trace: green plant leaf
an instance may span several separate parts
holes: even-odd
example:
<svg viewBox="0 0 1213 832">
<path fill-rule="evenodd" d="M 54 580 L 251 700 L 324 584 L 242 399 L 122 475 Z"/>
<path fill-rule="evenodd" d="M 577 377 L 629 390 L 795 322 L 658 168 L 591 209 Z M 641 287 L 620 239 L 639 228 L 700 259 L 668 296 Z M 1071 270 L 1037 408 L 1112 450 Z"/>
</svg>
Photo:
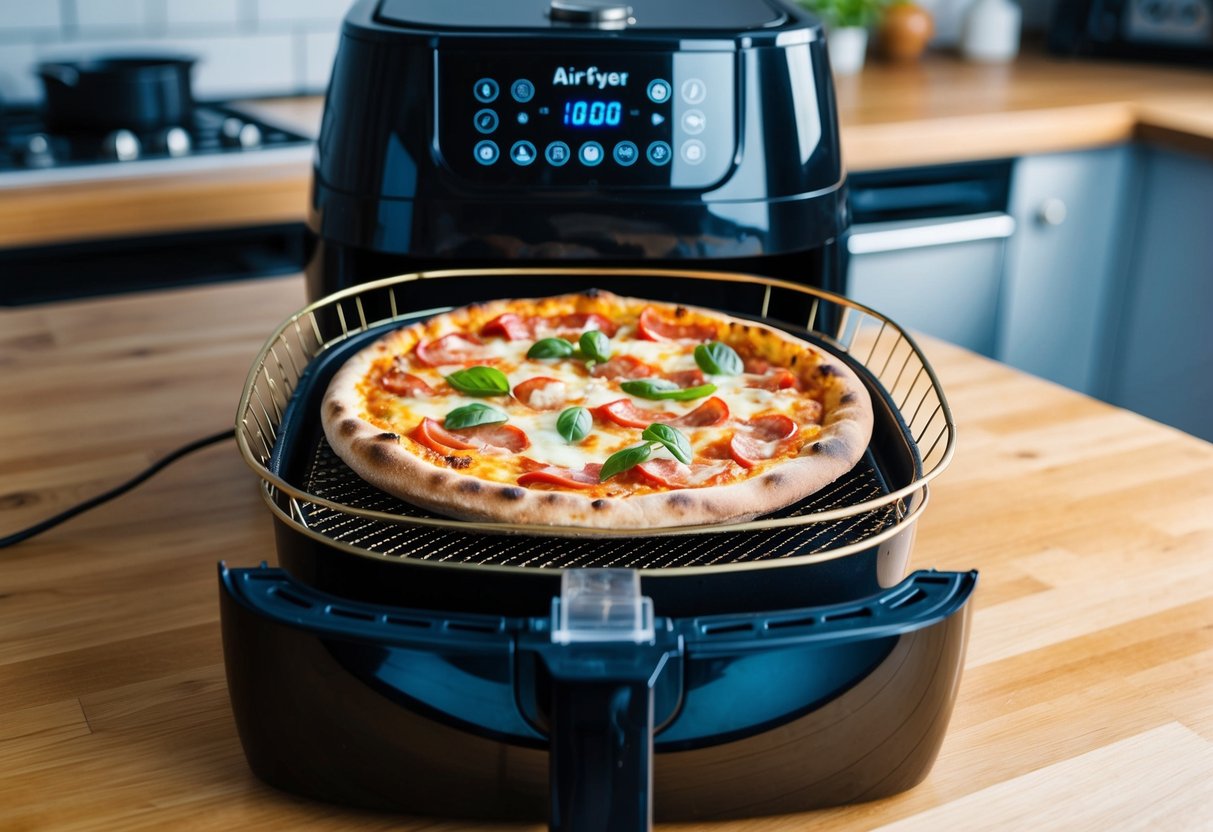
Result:
<svg viewBox="0 0 1213 832">
<path fill-rule="evenodd" d="M 588 359 L 599 362 L 605 362 L 612 356 L 610 340 L 605 334 L 598 330 L 588 330 L 580 335 L 579 345 L 582 352 Z"/>
<path fill-rule="evenodd" d="M 445 377 L 450 384 L 464 394 L 474 396 L 486 396 L 507 395 L 510 388 L 508 378 L 499 369 L 481 365 L 471 367 L 459 370 Z"/>
<path fill-rule="evenodd" d="M 444 419 L 443 426 L 448 430 L 455 430 L 485 424 L 501 423 L 508 421 L 508 414 L 498 408 L 480 403 L 473 403 L 456 408 L 448 413 Z"/>
<path fill-rule="evenodd" d="M 651 444 L 646 443 L 625 448 L 611 455 L 604 463 L 599 475 L 599 481 L 604 482 L 611 477 L 623 472 L 648 459 L 651 454 Z"/>
<path fill-rule="evenodd" d="M 684 464 L 690 464 L 692 457 L 692 450 L 689 440 L 679 431 L 671 426 L 659 423 L 655 423 L 648 426 L 642 433 L 642 439 L 662 444 L 680 462 Z"/>
<path fill-rule="evenodd" d="M 526 354 L 528 358 L 535 359 L 564 358 L 572 355 L 574 351 L 574 345 L 565 339 L 557 337 L 548 337 L 534 343 Z"/>
<path fill-rule="evenodd" d="M 593 421 L 591 413 L 584 407 L 577 407 L 566 408 L 559 415 L 557 419 L 557 430 L 564 439 L 571 443 L 578 443 L 587 436 L 592 426 Z"/>
<path fill-rule="evenodd" d="M 687 401 L 704 397 L 714 393 L 717 389 L 716 385 L 709 383 L 690 388 L 679 388 L 675 383 L 665 379 L 635 379 L 622 382 L 620 386 L 623 391 L 642 398 L 656 400 L 664 400 Z"/>
<path fill-rule="evenodd" d="M 706 373 L 718 375 L 738 375 L 743 371 L 744 367 L 742 360 L 738 354 L 729 346 L 720 342 L 714 341 L 707 344 L 699 344 L 694 351 L 694 359 L 699 368 Z"/>
</svg>

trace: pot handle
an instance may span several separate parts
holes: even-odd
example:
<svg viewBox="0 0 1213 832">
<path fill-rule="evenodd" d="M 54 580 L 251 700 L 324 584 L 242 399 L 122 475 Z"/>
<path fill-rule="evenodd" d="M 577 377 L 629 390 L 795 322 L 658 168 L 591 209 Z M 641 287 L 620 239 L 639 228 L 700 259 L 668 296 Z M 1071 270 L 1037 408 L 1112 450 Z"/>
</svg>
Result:
<svg viewBox="0 0 1213 832">
<path fill-rule="evenodd" d="M 651 599 L 641 596 L 638 571 L 624 569 L 573 569 L 563 572 L 561 597 L 553 601 L 551 641 L 533 645 L 549 675 L 548 730 L 550 741 L 550 829 L 554 832 L 641 832 L 652 828 L 654 688 L 663 672 L 681 656 L 684 644 L 667 619 L 655 626 Z"/>
<path fill-rule="evenodd" d="M 39 69 L 39 73 L 42 77 L 56 81 L 68 87 L 74 87 L 78 84 L 80 77 L 79 72 L 70 66 L 62 64 L 44 64 Z"/>
</svg>

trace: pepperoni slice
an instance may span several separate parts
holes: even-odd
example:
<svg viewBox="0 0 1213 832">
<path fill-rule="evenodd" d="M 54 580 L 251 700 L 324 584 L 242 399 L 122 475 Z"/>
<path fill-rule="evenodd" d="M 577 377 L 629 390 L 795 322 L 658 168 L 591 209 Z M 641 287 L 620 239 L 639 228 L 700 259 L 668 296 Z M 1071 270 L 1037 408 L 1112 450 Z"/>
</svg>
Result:
<svg viewBox="0 0 1213 832">
<path fill-rule="evenodd" d="M 703 372 L 698 369 L 692 369 L 664 375 L 664 378 L 675 383 L 681 388 L 689 388 L 698 386 L 707 382 Z"/>
<path fill-rule="evenodd" d="M 480 331 L 480 336 L 502 336 L 511 341 L 531 339 L 533 335 L 533 327 L 530 321 L 514 313 L 503 313 L 485 324 Z"/>
<path fill-rule="evenodd" d="M 648 306 L 641 312 L 638 322 L 638 334 L 643 339 L 653 341 L 682 340 L 692 340 L 701 341 L 716 338 L 718 326 L 707 322 L 698 322 L 682 324 L 664 319 L 654 307 Z"/>
<path fill-rule="evenodd" d="M 729 410 L 726 403 L 718 397 L 713 396 L 691 411 L 673 420 L 670 424 L 677 427 L 707 427 L 721 424 L 729 418 Z"/>
<path fill-rule="evenodd" d="M 515 399 L 533 409 L 542 411 L 558 409 L 565 404 L 566 385 L 562 381 L 550 377 L 540 376 L 523 381 L 514 387 L 512 393 Z"/>
<path fill-rule="evenodd" d="M 731 463 L 694 463 L 687 465 L 673 459 L 661 458 L 641 463 L 634 468 L 645 483 L 656 486 L 670 488 L 684 488 L 704 485 L 728 471 Z"/>
<path fill-rule="evenodd" d="M 644 428 L 655 422 L 665 422 L 674 419 L 674 414 L 669 412 L 643 409 L 637 407 L 628 399 L 619 399 L 591 409 L 593 414 L 603 419 L 625 427 Z"/>
<path fill-rule="evenodd" d="M 434 395 L 434 390 L 421 378 L 398 369 L 394 368 L 383 374 L 378 381 L 380 387 L 395 395 L 403 397 L 426 397 Z"/>
<path fill-rule="evenodd" d="M 654 368 L 633 356 L 627 355 L 618 355 L 602 363 L 595 364 L 590 373 L 593 377 L 613 379 L 619 378 L 628 379 L 633 379 L 649 377 L 655 374 Z"/>
<path fill-rule="evenodd" d="M 580 471 L 552 466 L 547 466 L 534 470 L 527 471 L 518 477 L 517 484 L 524 486 L 538 484 L 555 485 L 570 488 L 585 489 L 599 485 L 599 473 L 602 466 L 598 463 L 587 463 Z"/>
<path fill-rule="evenodd" d="M 746 387 L 774 391 L 798 387 L 798 379 L 793 373 L 785 369 L 778 369 L 747 381 Z"/>
<path fill-rule="evenodd" d="M 529 447 L 531 443 L 525 432 L 516 426 L 508 424 L 485 424 L 461 430 L 461 438 L 480 443 L 479 447 L 490 446 L 517 453 Z"/>
<path fill-rule="evenodd" d="M 779 454 L 782 442 L 795 436 L 798 430 L 797 422 L 780 414 L 771 414 L 749 420 L 736 431 L 730 440 L 729 447 L 730 454 L 734 461 L 748 469 L 753 467 L 763 460 L 771 459 Z"/>
<path fill-rule="evenodd" d="M 466 440 L 461 437 L 446 430 L 436 420 L 426 417 L 414 428 L 409 437 L 440 454 L 446 456 L 452 449 L 461 450 L 478 448 L 480 445 Z"/>
<path fill-rule="evenodd" d="M 579 333 L 592 329 L 596 329 L 613 338 L 618 328 L 616 324 L 602 315 L 595 313 L 573 313 L 546 319 L 545 324 L 559 331 L 571 331 Z"/>
<path fill-rule="evenodd" d="M 451 333 L 426 344 L 419 343 L 415 350 L 416 357 L 423 363 L 429 366 L 476 363 L 482 360 L 484 353 L 482 342 L 473 335 L 461 333 Z"/>
</svg>

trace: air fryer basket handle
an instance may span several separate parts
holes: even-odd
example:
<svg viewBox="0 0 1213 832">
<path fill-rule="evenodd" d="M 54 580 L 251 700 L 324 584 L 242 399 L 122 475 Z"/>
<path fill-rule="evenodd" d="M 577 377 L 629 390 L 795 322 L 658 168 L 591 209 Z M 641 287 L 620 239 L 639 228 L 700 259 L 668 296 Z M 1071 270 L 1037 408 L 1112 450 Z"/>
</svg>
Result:
<svg viewBox="0 0 1213 832">
<path fill-rule="evenodd" d="M 550 719 L 550 828 L 555 832 L 633 832 L 652 828 L 652 765 L 654 714 L 654 684 L 667 663 L 673 644 L 644 646 L 628 645 L 628 657 L 603 655 L 601 648 L 584 645 L 557 646 L 543 654 L 544 662 L 551 676 Z"/>
</svg>

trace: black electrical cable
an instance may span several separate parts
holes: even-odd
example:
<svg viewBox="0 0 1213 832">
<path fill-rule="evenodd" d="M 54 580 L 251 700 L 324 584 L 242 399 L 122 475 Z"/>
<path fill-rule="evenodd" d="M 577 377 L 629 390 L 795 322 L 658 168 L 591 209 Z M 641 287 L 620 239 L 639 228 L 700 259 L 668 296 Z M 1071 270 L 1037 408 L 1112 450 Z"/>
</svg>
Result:
<svg viewBox="0 0 1213 832">
<path fill-rule="evenodd" d="M 30 527 L 0 538 L 0 548 L 5 548 L 24 541 L 57 526 L 78 515 L 113 499 L 133 489 L 172 463 L 189 454 L 222 441 L 235 438 L 234 428 L 192 442 L 173 451 L 147 468 L 136 476 L 116 487 L 65 510 Z"/>
</svg>

